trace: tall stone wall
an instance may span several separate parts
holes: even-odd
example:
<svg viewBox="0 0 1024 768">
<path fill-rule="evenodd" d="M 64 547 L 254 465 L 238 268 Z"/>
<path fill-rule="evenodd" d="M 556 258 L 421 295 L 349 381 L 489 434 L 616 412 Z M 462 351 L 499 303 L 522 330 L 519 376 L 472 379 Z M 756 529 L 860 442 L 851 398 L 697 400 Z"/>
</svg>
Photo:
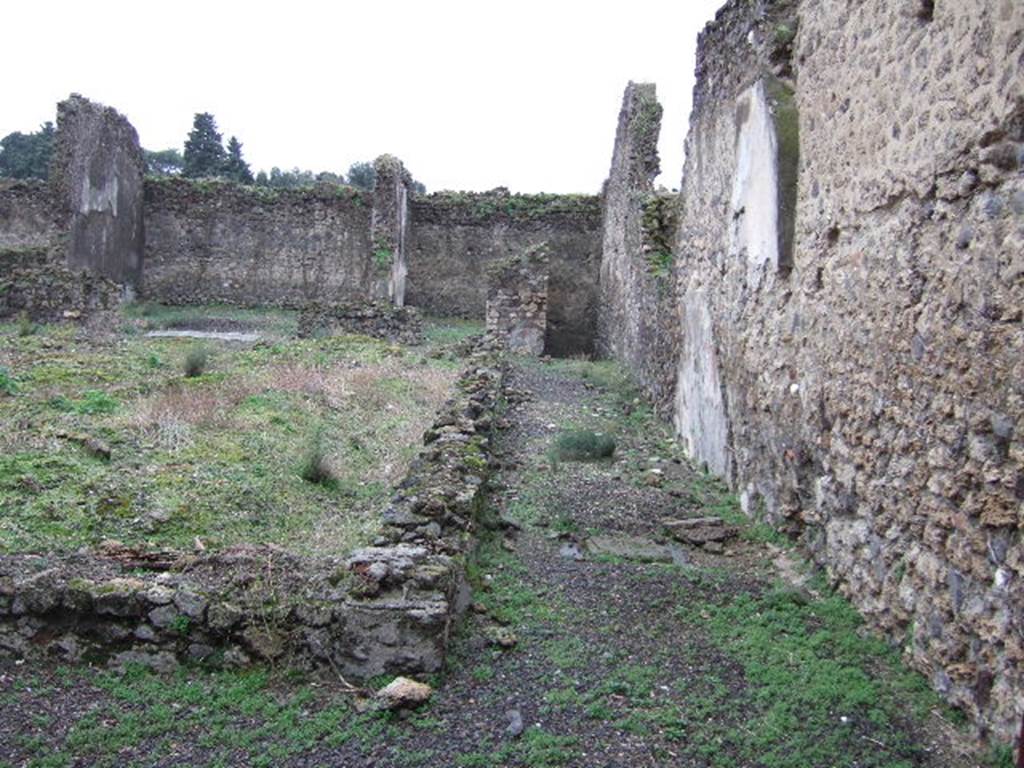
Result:
<svg viewBox="0 0 1024 768">
<path fill-rule="evenodd" d="M 407 302 L 432 315 L 485 318 L 487 265 L 525 252 L 546 243 L 549 255 L 548 305 L 545 352 L 556 355 L 593 352 L 595 347 L 601 243 L 601 199 L 595 196 L 551 195 L 512 195 L 501 189 L 484 193 L 439 193 L 413 198 L 410 206 Z"/>
<path fill-rule="evenodd" d="M 674 418 L 680 436 L 695 458 L 730 481 L 750 515 L 767 518 L 800 539 L 874 625 L 905 646 L 912 662 L 983 730 L 1010 739 L 1024 710 L 1024 333 L 1024 6 L 1010 1 L 970 0 L 960 3 L 815 0 L 769 2 L 732 0 L 701 36 L 675 252 L 674 312 L 663 314 L 666 336 L 678 325 Z M 643 355 L 640 338 L 620 328 L 609 337 L 613 352 L 628 363 Z M 606 284 L 620 318 L 644 306 L 638 294 Z M 619 252 L 606 237 L 606 283 Z M 635 252 L 636 226 L 627 222 L 627 241 Z"/>
<path fill-rule="evenodd" d="M 74 94 L 58 105 L 56 146 L 50 182 L 70 213 L 67 258 L 69 268 L 86 270 L 127 286 L 137 286 L 141 278 L 144 237 L 143 222 L 143 180 L 144 162 L 136 131 L 126 118 L 114 110 Z"/>
<path fill-rule="evenodd" d="M 387 291 L 390 257 L 384 264 L 374 261 L 371 234 L 372 194 L 352 188 L 331 185 L 301 190 L 267 190 L 221 182 L 172 179 L 145 182 L 146 244 L 144 292 L 148 299 L 170 303 L 224 302 L 233 304 L 298 306 L 309 300 L 327 301 L 380 296 Z"/>
<path fill-rule="evenodd" d="M 598 345 L 602 354 L 625 362 L 663 415 L 670 414 L 674 395 L 679 322 L 673 289 L 674 202 L 668 195 L 656 193 L 653 182 L 660 170 L 657 148 L 662 110 L 656 98 L 655 84 L 630 83 L 625 91 L 617 129 L 612 162 L 603 197 L 603 222 Z"/>
</svg>

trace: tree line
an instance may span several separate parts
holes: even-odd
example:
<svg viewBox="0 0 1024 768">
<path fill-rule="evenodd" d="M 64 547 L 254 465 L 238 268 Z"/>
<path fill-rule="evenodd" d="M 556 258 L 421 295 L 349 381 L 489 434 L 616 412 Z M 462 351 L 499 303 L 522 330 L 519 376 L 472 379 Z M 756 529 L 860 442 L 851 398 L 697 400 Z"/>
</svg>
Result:
<svg viewBox="0 0 1024 768">
<path fill-rule="evenodd" d="M 347 174 L 325 171 L 317 173 L 296 168 L 287 171 L 274 166 L 269 173 L 261 170 L 254 175 L 242 152 L 243 145 L 236 136 L 231 136 L 225 146 L 212 113 L 195 113 L 192 129 L 185 140 L 183 151 L 173 148 L 155 151 L 143 149 L 146 174 L 153 177 L 219 178 L 245 184 L 281 189 L 306 187 L 321 183 L 347 184 L 369 190 L 375 186 L 376 176 L 372 162 L 355 162 L 349 168 Z M 47 179 L 56 133 L 53 123 L 48 121 L 33 133 L 12 132 L 0 140 L 0 176 L 21 179 Z M 414 191 L 425 193 L 424 185 L 414 180 Z"/>
</svg>

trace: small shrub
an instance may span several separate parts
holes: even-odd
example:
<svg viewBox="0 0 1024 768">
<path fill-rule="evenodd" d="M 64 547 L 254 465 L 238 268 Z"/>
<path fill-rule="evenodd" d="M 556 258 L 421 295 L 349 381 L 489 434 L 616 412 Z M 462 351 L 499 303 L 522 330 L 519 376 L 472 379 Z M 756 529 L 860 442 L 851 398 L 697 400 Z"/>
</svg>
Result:
<svg viewBox="0 0 1024 768">
<path fill-rule="evenodd" d="M 207 367 L 209 360 L 209 352 L 204 346 L 194 346 L 188 351 L 183 364 L 183 370 L 186 377 L 191 378 L 197 377 L 203 374 Z"/>
<path fill-rule="evenodd" d="M 304 455 L 300 464 L 299 473 L 303 480 L 315 484 L 329 486 L 336 482 L 335 474 L 328 461 L 325 434 L 323 428 L 318 428 L 310 437 Z"/>
<path fill-rule="evenodd" d="M 4 395 L 11 396 L 15 394 L 17 390 L 17 386 L 13 378 L 7 368 L 0 366 L 0 395 Z"/>
<path fill-rule="evenodd" d="M 574 430 L 561 434 L 557 437 L 551 450 L 551 455 L 555 460 L 564 461 L 580 461 L 597 460 L 611 457 L 615 451 L 616 445 L 615 441 L 611 436 L 587 430 Z"/>
<path fill-rule="evenodd" d="M 34 323 L 26 312 L 22 312 L 18 317 L 18 324 L 17 322 L 18 334 L 21 337 L 25 337 L 33 335 L 37 332 L 38 326 Z"/>
</svg>

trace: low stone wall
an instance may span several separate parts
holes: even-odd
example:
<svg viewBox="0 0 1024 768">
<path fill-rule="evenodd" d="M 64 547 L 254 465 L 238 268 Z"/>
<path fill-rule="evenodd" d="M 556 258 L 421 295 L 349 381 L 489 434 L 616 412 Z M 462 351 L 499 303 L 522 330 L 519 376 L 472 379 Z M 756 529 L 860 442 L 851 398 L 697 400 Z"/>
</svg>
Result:
<svg viewBox="0 0 1024 768">
<path fill-rule="evenodd" d="M 375 545 L 339 558 L 303 558 L 272 547 L 238 547 L 212 554 L 137 552 L 110 542 L 91 553 L 65 556 L 11 555 L 0 557 L 0 653 L 18 657 L 43 657 L 117 665 L 133 662 L 167 670 L 182 661 L 231 666 L 266 660 L 298 665 L 325 665 L 357 680 L 387 673 L 433 672 L 442 666 L 452 625 L 465 604 L 464 559 L 471 551 L 490 461 L 489 435 L 502 384 L 502 374 L 491 356 L 481 355 L 459 382 L 456 392 L 425 436 L 426 446 L 385 513 L 385 532 Z"/>
<path fill-rule="evenodd" d="M 313 302 L 302 307 L 298 320 L 298 336 L 310 337 L 322 332 L 329 333 L 335 331 L 360 334 L 401 344 L 415 345 L 423 342 L 423 320 L 417 309 L 409 307 L 396 307 L 386 302 L 351 301 L 347 302 L 328 304 Z"/>
<path fill-rule="evenodd" d="M 486 267 L 490 263 L 526 252 L 537 245 L 546 244 L 549 254 L 548 309 L 545 352 L 561 356 L 595 351 L 601 244 L 601 201 L 596 195 L 513 195 L 501 189 L 483 193 L 440 192 L 411 199 L 406 300 L 431 315 L 484 319 L 486 311 Z"/>
<path fill-rule="evenodd" d="M 208 180 L 177 179 L 146 180 L 145 191 L 146 238 L 144 294 L 147 299 L 169 304 L 223 303 L 250 306 L 301 306 L 310 301 L 335 301 L 386 297 L 391 257 L 379 263 L 374 260 L 371 233 L 372 194 L 346 186 L 326 185 L 300 190 L 273 190 Z"/>
<path fill-rule="evenodd" d="M 50 322 L 66 319 L 82 319 L 103 311 L 116 309 L 124 297 L 124 287 L 87 269 L 77 269 L 67 266 L 63 252 L 52 247 L 0 249 L 0 318 L 23 314 L 37 321 Z"/>
</svg>

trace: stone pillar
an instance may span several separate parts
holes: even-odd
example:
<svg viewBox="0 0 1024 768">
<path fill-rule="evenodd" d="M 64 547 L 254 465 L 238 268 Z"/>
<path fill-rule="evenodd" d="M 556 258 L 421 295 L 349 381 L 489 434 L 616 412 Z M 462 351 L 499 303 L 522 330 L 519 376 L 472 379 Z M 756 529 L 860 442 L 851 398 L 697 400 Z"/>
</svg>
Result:
<svg viewBox="0 0 1024 768">
<path fill-rule="evenodd" d="M 84 269 L 124 285 L 129 290 L 134 290 L 141 283 L 144 240 L 143 217 L 143 181 L 144 161 L 136 131 L 126 118 L 113 109 L 93 102 L 75 93 L 58 105 L 58 133 L 51 182 L 58 198 L 70 213 L 67 258 L 69 267 Z"/>
<path fill-rule="evenodd" d="M 538 355 L 543 354 L 547 317 L 548 283 L 548 260 L 546 246 L 542 245 L 531 249 L 520 255 L 507 258 L 489 265 L 487 271 L 486 325 L 488 333 L 503 341 L 508 351 L 524 354 Z"/>
<path fill-rule="evenodd" d="M 406 261 L 406 245 L 408 210 L 408 197 L 412 179 L 400 160 L 390 155 L 382 155 L 374 161 L 376 179 L 374 191 L 371 230 L 373 252 L 371 256 L 374 266 L 379 270 L 380 279 L 376 280 L 373 291 L 375 297 L 387 297 L 396 307 L 404 306 L 407 268 Z"/>
</svg>

